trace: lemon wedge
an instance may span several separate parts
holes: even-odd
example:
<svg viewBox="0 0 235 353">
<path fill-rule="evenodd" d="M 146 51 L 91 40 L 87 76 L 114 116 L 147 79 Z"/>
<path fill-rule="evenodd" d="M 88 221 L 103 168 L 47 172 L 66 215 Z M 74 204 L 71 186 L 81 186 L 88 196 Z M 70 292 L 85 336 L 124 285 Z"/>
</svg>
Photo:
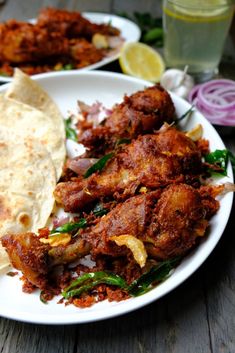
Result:
<svg viewBox="0 0 235 353">
<path fill-rule="evenodd" d="M 138 42 L 133 43 L 129 42 L 124 45 L 121 50 L 119 61 L 122 71 L 126 74 L 146 80 L 153 82 L 159 82 L 162 75 L 165 69 L 165 65 L 163 59 L 159 53 L 151 47 L 145 44 Z"/>
</svg>

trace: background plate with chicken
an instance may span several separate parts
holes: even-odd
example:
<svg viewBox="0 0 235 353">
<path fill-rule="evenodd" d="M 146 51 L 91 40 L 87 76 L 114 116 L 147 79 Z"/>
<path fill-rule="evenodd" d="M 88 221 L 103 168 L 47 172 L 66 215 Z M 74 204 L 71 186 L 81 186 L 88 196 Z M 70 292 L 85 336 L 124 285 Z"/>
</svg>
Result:
<svg viewBox="0 0 235 353">
<path fill-rule="evenodd" d="M 108 24 L 116 28 L 120 31 L 120 35 L 117 37 L 114 36 L 114 41 L 113 45 L 115 49 L 111 50 L 109 55 L 96 62 L 92 64 L 87 65 L 83 68 L 77 69 L 78 70 L 91 70 L 99 68 L 105 65 L 110 63 L 118 58 L 121 46 L 122 46 L 123 42 L 135 42 L 139 40 L 140 36 L 140 30 L 138 26 L 133 22 L 127 19 L 114 15 L 102 13 L 86 12 L 81 15 L 92 23 L 99 24 Z M 0 82 L 9 82 L 12 78 L 8 76 L 4 75 L 0 73 Z M 29 19 L 28 22 L 34 24 L 36 20 L 34 19 Z M 72 65 L 67 65 L 65 69 L 72 69 Z M 52 73 L 57 73 L 52 71 Z"/>
<path fill-rule="evenodd" d="M 89 308 L 78 309 L 71 305 L 65 306 L 57 303 L 59 299 L 55 298 L 44 306 L 39 299 L 39 290 L 29 295 L 22 292 L 21 284 L 18 276 L 10 277 L 2 274 L 0 278 L 1 291 L 0 296 L 2 304 L 0 314 L 5 317 L 28 322 L 50 324 L 64 324 L 81 323 L 99 320 L 112 317 L 129 312 L 150 303 L 166 294 L 184 281 L 203 263 L 214 248 L 222 235 L 231 211 L 233 194 L 229 193 L 220 199 L 220 208 L 210 222 L 210 227 L 205 237 L 202 238 L 200 244 L 184 258 L 168 279 L 144 295 L 119 302 L 100 302 Z M 99 101 L 109 108 L 122 101 L 124 94 L 131 94 L 152 85 L 145 81 L 118 74 L 103 72 L 94 72 L 62 72 L 55 74 L 45 74 L 34 76 L 35 80 L 48 92 L 58 105 L 66 118 L 71 112 L 77 112 L 77 100 L 83 101 L 89 104 Z M 199 113 L 195 111 L 190 118 L 182 120 L 181 125 L 182 130 L 190 130 L 199 123 L 203 126 L 203 137 L 209 140 L 211 152 L 217 149 L 225 149 L 223 142 L 211 124 Z M 176 96 L 172 95 L 178 118 L 190 108 L 189 104 Z M 233 182 L 232 170 L 229 163 L 227 172 L 228 176 L 220 179 L 219 182 L 223 183 L 227 181 Z M 1 91 L 7 90 L 7 86 L 2 86 Z"/>
</svg>

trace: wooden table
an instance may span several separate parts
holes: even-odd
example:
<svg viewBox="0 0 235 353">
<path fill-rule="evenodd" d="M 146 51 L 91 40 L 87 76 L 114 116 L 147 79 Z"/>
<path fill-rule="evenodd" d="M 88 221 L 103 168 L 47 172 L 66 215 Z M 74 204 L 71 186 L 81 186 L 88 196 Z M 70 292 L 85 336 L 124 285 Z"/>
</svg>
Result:
<svg viewBox="0 0 235 353">
<path fill-rule="evenodd" d="M 40 353 L 63 353 L 109 353 L 212 353 L 235 353 L 235 258 L 234 254 L 235 244 L 235 220 L 233 207 L 232 214 L 221 240 L 211 255 L 195 274 L 179 287 L 161 299 L 137 311 L 112 319 L 88 324 L 64 326 L 48 326 L 28 324 L 0 318 L 0 353 L 7 353 Z M 107 0 L 75 1 L 71 0 L 51 1 L 26 1 L 8 0 L 4 5 L 0 5 L 0 20 L 15 17 L 22 20 L 35 16 L 39 8 L 49 5 L 74 9 L 111 12 L 126 11 L 131 12 L 136 9 L 137 1 L 111 1 Z M 138 11 L 161 11 L 156 6 L 156 1 L 138 2 Z M 227 147 L 235 153 L 235 136 L 227 133 L 223 138 Z M 226 72 L 226 67 L 222 70 Z"/>
</svg>

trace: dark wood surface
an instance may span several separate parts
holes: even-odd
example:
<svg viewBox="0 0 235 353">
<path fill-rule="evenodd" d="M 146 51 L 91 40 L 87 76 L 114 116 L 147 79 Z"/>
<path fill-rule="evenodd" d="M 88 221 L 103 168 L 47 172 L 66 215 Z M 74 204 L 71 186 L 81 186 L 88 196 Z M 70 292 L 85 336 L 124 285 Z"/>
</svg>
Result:
<svg viewBox="0 0 235 353">
<path fill-rule="evenodd" d="M 41 353 L 45 352 L 56 353 L 146 353 L 235 353 L 235 258 L 234 254 L 235 244 L 235 207 L 233 206 L 231 217 L 219 243 L 213 252 L 201 267 L 184 283 L 163 298 L 137 311 L 115 318 L 93 323 L 79 325 L 57 326 L 48 326 L 23 323 L 3 318 L 0 319 L 0 353 Z M 77 1 L 73 0 L 65 1 L 26 1 L 8 0 L 4 5 L 0 5 L 0 21 L 12 17 L 23 19 L 34 17 L 40 7 L 50 5 L 75 9 L 111 12 L 116 11 L 132 11 L 136 9 L 137 3 L 140 11 L 153 11 L 156 6 L 156 1 L 111 1 L 105 0 Z M 227 147 L 235 153 L 235 131 L 223 131 L 223 139 Z M 106 69 L 118 69 L 117 64 Z M 226 64 L 222 69 L 226 74 Z M 228 72 L 231 77 L 233 70 Z"/>
</svg>

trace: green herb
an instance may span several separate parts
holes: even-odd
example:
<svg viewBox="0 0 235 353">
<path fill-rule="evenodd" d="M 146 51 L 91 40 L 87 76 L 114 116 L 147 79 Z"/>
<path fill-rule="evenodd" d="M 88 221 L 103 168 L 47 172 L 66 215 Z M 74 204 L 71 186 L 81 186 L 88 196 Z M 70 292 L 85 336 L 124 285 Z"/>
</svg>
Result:
<svg viewBox="0 0 235 353">
<path fill-rule="evenodd" d="M 97 171 L 101 171 L 105 166 L 108 160 L 112 158 L 114 154 L 115 153 L 109 153 L 101 158 L 86 171 L 84 175 L 84 178 L 87 178 L 92 174 Z"/>
<path fill-rule="evenodd" d="M 129 286 L 128 291 L 132 296 L 138 296 L 143 294 L 147 292 L 152 289 L 152 284 L 155 282 L 161 282 L 165 280 L 169 275 L 171 271 L 179 261 L 179 258 L 162 262 L 155 266 L 151 268 L 151 269 L 136 280 L 132 282 L 133 283 Z"/>
<path fill-rule="evenodd" d="M 121 12 L 123 13 L 119 13 L 120 16 L 125 17 L 133 21 L 135 21 L 140 28 L 141 30 L 141 36 L 140 41 L 149 44 L 153 45 L 157 47 L 162 47 L 163 45 L 163 35 L 162 22 L 162 18 L 158 18 L 154 17 L 149 13 L 144 13 L 134 12 L 133 16 L 129 16 L 126 12 Z"/>
<path fill-rule="evenodd" d="M 224 176 L 228 175 L 226 170 L 229 157 L 229 154 L 227 149 L 223 150 L 215 150 L 215 151 L 210 153 L 205 156 L 205 162 L 206 162 L 213 166 L 214 164 L 214 166 L 219 169 L 217 170 L 209 167 L 209 171 L 212 173 L 220 174 Z"/>
<path fill-rule="evenodd" d="M 78 221 L 80 222 L 70 222 L 66 223 L 63 225 L 51 230 L 51 234 L 58 233 L 69 233 L 76 230 L 83 228 L 85 228 L 87 225 L 87 220 L 84 218 L 82 218 Z"/>
<path fill-rule="evenodd" d="M 152 267 L 148 272 L 144 273 L 141 277 L 134 281 L 128 286 L 126 282 L 123 278 L 118 275 L 114 274 L 110 272 L 102 271 L 87 273 L 81 276 L 76 279 L 62 292 L 62 296 L 67 299 L 74 297 L 79 297 L 82 293 L 87 292 L 96 286 L 100 284 L 104 284 L 116 286 L 122 289 L 127 291 L 131 296 L 138 296 L 147 292 L 152 289 L 152 285 L 156 282 L 161 282 L 165 280 L 169 275 L 171 271 L 179 262 L 179 258 L 174 258 L 176 259 L 165 261 L 160 263 L 156 266 Z"/>
<path fill-rule="evenodd" d="M 66 65 L 62 66 L 61 70 L 70 70 L 74 69 L 74 65 L 70 63 L 68 64 L 64 64 Z"/>
<path fill-rule="evenodd" d="M 187 117 L 190 117 L 194 109 L 194 105 L 192 105 L 181 117 L 177 118 L 177 122 L 182 120 Z"/>
<path fill-rule="evenodd" d="M 40 301 L 44 304 L 48 304 L 48 302 L 45 298 L 45 293 L 46 292 L 42 291 L 40 293 Z"/>
<path fill-rule="evenodd" d="M 72 121 L 71 117 L 69 117 L 69 118 L 65 120 L 65 124 L 66 138 L 74 141 L 77 142 L 77 134 L 75 130 L 71 127 Z"/>
<path fill-rule="evenodd" d="M 96 286 L 100 284 L 106 284 L 110 285 L 117 286 L 124 289 L 127 288 L 127 285 L 124 279 L 123 279 L 119 276 L 115 274 L 102 271 L 97 271 L 99 272 L 94 272 L 85 274 L 75 280 L 71 283 L 71 285 L 64 289 L 63 293 L 62 291 L 62 296 L 67 299 L 68 299 L 75 296 L 75 297 L 79 297 L 83 292 L 86 292 L 90 290 Z"/>
<path fill-rule="evenodd" d="M 118 146 L 122 144 L 130 144 L 131 143 L 131 139 L 127 138 L 122 138 L 118 140 L 117 139 L 116 146 Z"/>
<path fill-rule="evenodd" d="M 94 207 L 93 212 L 93 214 L 98 217 L 102 216 L 108 213 L 108 210 L 104 208 L 103 209 L 103 205 L 99 203 Z"/>
<path fill-rule="evenodd" d="M 156 28 L 158 27 L 151 29 L 143 35 L 143 41 L 144 43 L 148 43 L 150 44 L 159 40 L 162 40 L 163 36 L 163 29 L 161 28 Z"/>
</svg>

